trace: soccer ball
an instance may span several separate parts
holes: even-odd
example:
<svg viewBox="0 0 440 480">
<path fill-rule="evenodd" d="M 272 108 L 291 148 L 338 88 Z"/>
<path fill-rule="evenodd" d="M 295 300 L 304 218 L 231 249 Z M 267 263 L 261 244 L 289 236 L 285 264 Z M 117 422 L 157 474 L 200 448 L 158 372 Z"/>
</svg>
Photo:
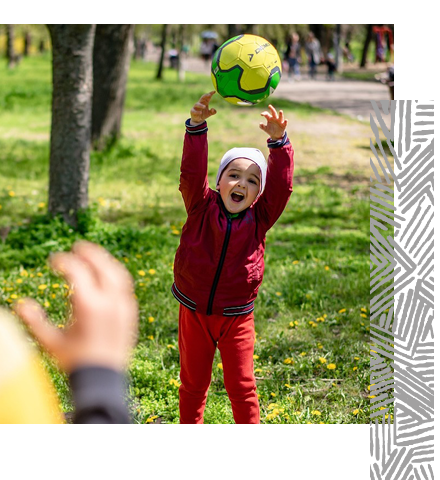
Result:
<svg viewBox="0 0 440 480">
<path fill-rule="evenodd" d="M 214 55 L 211 67 L 211 77 L 215 89 L 224 99 L 233 104 L 245 106 L 254 105 L 264 100 L 272 94 L 280 81 L 282 70 L 280 58 L 277 51 L 273 45 L 265 39 L 256 35 L 244 34 L 232 38 L 221 45 Z"/>
</svg>

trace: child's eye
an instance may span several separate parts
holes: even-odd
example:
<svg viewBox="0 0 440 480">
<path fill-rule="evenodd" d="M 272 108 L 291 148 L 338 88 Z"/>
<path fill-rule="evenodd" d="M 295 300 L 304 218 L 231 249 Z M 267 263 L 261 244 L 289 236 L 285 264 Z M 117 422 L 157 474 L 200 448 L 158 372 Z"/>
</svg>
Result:
<svg viewBox="0 0 440 480">
<path fill-rule="evenodd" d="M 256 182 L 252 180 L 250 180 L 250 184 L 251 183 L 256 185 Z"/>
<path fill-rule="evenodd" d="M 235 174 L 230 174 L 229 176 L 232 178 L 237 178 L 237 175 Z"/>
</svg>

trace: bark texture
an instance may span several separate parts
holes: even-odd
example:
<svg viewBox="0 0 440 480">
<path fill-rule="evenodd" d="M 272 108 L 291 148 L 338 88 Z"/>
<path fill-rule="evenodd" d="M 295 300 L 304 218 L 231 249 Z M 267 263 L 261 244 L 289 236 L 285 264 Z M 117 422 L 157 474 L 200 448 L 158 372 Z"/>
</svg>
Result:
<svg viewBox="0 0 440 480">
<path fill-rule="evenodd" d="M 88 207 L 88 190 L 90 155 L 91 125 L 91 108 L 93 85 L 93 71 L 92 60 L 95 25 L 82 24 L 78 25 L 48 25 L 51 37 L 53 50 L 53 84 L 50 167 L 48 212 L 53 215 L 61 214 L 66 222 L 76 228 L 78 210 Z"/>
<path fill-rule="evenodd" d="M 121 126 L 125 97 L 128 72 L 131 57 L 132 41 L 134 30 L 134 25 L 115 24 L 111 25 L 97 25 L 93 53 L 93 82 L 94 86 L 92 110 L 92 142 L 96 148 L 100 149 L 120 138 Z"/>
</svg>

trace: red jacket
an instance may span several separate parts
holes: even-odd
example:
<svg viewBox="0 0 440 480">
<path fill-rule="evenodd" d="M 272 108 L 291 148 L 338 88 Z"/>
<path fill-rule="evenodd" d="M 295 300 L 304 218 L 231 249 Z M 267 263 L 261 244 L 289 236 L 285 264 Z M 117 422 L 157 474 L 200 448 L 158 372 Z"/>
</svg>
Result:
<svg viewBox="0 0 440 480">
<path fill-rule="evenodd" d="M 173 294 L 179 302 L 192 310 L 205 314 L 230 315 L 246 314 L 253 310 L 254 302 L 263 279 L 264 265 L 265 236 L 284 210 L 292 191 L 293 165 L 293 149 L 286 135 L 279 141 L 267 140 L 270 151 L 265 190 L 255 203 L 235 218 L 231 218 L 224 206 L 219 193 L 209 188 L 207 174 L 208 155 L 207 128 L 206 122 L 193 128 L 187 121 L 184 142 L 179 191 L 181 191 L 188 217 L 182 231 L 180 243 L 175 256 Z"/>
</svg>

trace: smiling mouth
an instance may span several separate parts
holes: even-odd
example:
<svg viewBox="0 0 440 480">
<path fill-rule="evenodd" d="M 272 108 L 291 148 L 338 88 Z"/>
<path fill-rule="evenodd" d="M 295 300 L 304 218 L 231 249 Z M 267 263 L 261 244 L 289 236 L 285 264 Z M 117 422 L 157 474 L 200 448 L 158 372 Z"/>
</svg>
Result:
<svg viewBox="0 0 440 480">
<path fill-rule="evenodd" d="M 231 194 L 231 198 L 233 202 L 237 203 L 241 202 L 244 198 L 244 195 L 236 192 L 234 192 Z"/>
</svg>

